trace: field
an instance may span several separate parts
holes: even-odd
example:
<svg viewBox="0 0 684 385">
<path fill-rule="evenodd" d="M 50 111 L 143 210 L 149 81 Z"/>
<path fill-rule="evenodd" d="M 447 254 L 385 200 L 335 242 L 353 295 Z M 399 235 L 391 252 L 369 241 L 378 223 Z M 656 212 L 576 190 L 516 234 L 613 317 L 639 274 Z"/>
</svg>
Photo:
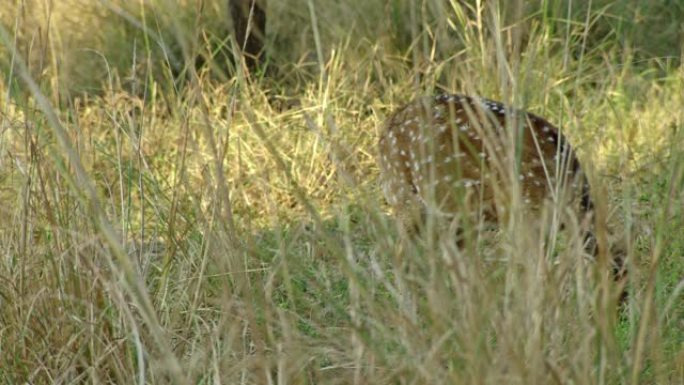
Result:
<svg viewBox="0 0 684 385">
<path fill-rule="evenodd" d="M 226 0 L 186 0 L 16 0 L 0 13 L 0 384 L 675 384 L 684 384 L 684 7 L 677 1 L 644 1 L 270 0 L 263 63 L 249 70 L 233 48 Z M 626 254 L 628 299 L 621 307 L 604 258 L 592 262 L 581 249 L 577 228 L 536 230 L 519 211 L 492 233 L 475 227 L 460 248 L 439 218 L 428 219 L 427 233 L 412 238 L 398 226 L 377 182 L 376 144 L 384 119 L 397 107 L 415 97 L 444 91 L 480 95 L 530 110 L 559 125 L 573 144 L 592 183 L 600 243 L 620 245 Z"/>
</svg>

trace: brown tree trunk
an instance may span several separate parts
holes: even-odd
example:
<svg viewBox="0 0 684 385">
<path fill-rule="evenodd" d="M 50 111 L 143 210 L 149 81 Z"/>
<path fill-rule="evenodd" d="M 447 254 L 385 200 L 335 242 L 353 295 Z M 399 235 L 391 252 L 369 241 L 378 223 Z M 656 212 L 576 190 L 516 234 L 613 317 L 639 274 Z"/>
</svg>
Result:
<svg viewBox="0 0 684 385">
<path fill-rule="evenodd" d="M 254 70 L 263 60 L 263 53 L 266 19 L 266 6 L 267 0 L 228 0 L 230 13 L 232 18 L 236 40 L 245 59 L 247 65 L 250 70 Z"/>
</svg>

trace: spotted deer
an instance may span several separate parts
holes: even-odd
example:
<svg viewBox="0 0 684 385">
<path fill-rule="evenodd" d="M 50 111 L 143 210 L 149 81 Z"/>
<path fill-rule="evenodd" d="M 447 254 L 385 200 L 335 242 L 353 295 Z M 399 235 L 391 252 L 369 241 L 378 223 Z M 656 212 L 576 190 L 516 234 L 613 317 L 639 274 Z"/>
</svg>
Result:
<svg viewBox="0 0 684 385">
<path fill-rule="evenodd" d="M 539 116 L 512 108 L 491 100 L 461 95 L 444 94 L 434 97 L 422 97 L 397 109 L 387 120 L 379 140 L 379 163 L 385 198 L 408 228 L 420 227 L 422 219 L 427 212 L 446 217 L 466 214 L 471 216 L 480 215 L 487 222 L 497 222 L 508 214 L 512 195 L 516 186 L 525 212 L 539 212 L 547 202 L 571 206 L 580 220 L 589 221 L 593 206 L 589 193 L 589 184 L 570 144 L 556 127 Z M 587 248 L 595 248 L 591 231 L 586 231 Z"/>
<path fill-rule="evenodd" d="M 524 214 L 539 215 L 547 203 L 553 203 L 561 215 L 571 208 L 584 228 L 585 247 L 590 255 L 597 256 L 598 250 L 593 232 L 593 206 L 588 180 L 568 140 L 555 126 L 539 116 L 506 106 L 496 101 L 456 94 L 442 94 L 437 96 L 419 98 L 399 108 L 387 119 L 379 139 L 379 166 L 385 197 L 405 226 L 410 230 L 420 228 L 427 212 L 440 217 L 466 219 L 476 217 L 491 223 L 501 222 L 509 213 L 513 197 L 517 196 Z M 626 276 L 620 255 L 613 260 L 614 279 L 621 280 Z"/>
</svg>

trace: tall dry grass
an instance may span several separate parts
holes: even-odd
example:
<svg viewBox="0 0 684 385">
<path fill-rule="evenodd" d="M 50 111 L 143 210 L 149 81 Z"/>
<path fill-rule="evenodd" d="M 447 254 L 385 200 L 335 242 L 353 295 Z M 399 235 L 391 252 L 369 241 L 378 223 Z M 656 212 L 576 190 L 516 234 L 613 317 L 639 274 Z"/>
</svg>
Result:
<svg viewBox="0 0 684 385">
<path fill-rule="evenodd" d="M 5 383 L 337 383 L 684 384 L 684 249 L 682 132 L 684 79 L 676 20 L 666 18 L 649 2 L 468 2 L 446 1 L 340 2 L 292 0 L 270 3 L 267 68 L 250 75 L 232 61 L 223 2 L 17 1 L 2 13 L 0 167 L 0 379 Z M 514 216 L 494 236 L 476 231 L 460 250 L 442 225 L 418 241 L 405 239 L 388 213 L 376 182 L 375 135 L 391 109 L 414 96 L 442 89 L 479 94 L 531 109 L 563 127 L 592 178 L 597 201 L 616 241 L 627 245 L 630 296 L 625 308 L 617 309 L 616 292 L 601 264 L 583 259 L 576 228 L 557 233 L 530 226 L 526 217 Z M 666 27 L 650 41 L 641 42 L 650 27 L 643 20 L 656 21 Z"/>
</svg>

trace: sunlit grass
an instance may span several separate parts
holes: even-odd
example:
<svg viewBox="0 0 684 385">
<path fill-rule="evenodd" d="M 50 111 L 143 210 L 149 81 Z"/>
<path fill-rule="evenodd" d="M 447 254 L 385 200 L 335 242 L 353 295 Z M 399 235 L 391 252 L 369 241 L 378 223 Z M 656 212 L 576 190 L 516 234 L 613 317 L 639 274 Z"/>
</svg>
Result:
<svg viewBox="0 0 684 385">
<path fill-rule="evenodd" d="M 339 2 L 271 1 L 267 69 L 251 74 L 236 69 L 227 50 L 223 1 L 207 1 L 201 10 L 192 2 L 59 2 L 51 9 L 21 1 L 0 18 L 5 30 L 1 56 L 0 197 L 0 379 L 5 383 L 364 383 L 675 384 L 684 382 L 684 161 L 682 157 L 684 105 L 681 47 L 672 47 L 674 57 L 652 57 L 645 48 L 621 39 L 637 35 L 640 24 L 615 26 L 615 20 L 632 18 L 634 8 L 608 6 L 557 8 L 542 1 L 537 8 L 447 1 Z M 617 310 L 612 287 L 595 264 L 583 260 L 572 230 L 559 236 L 557 250 L 548 250 L 520 217 L 504 225 L 494 241 L 473 239 L 461 250 L 442 228 L 434 238 L 408 239 L 395 224 L 378 188 L 375 158 L 377 132 L 392 109 L 416 96 L 441 90 L 480 94 L 524 107 L 562 126 L 595 184 L 595 199 L 608 207 L 611 240 L 625 244 L 630 274 L 626 307 Z M 203 55 L 205 65 L 195 71 L 193 55 Z M 635 5 L 648 19 L 651 7 Z M 663 34 L 657 52 L 669 41 Z"/>
</svg>

